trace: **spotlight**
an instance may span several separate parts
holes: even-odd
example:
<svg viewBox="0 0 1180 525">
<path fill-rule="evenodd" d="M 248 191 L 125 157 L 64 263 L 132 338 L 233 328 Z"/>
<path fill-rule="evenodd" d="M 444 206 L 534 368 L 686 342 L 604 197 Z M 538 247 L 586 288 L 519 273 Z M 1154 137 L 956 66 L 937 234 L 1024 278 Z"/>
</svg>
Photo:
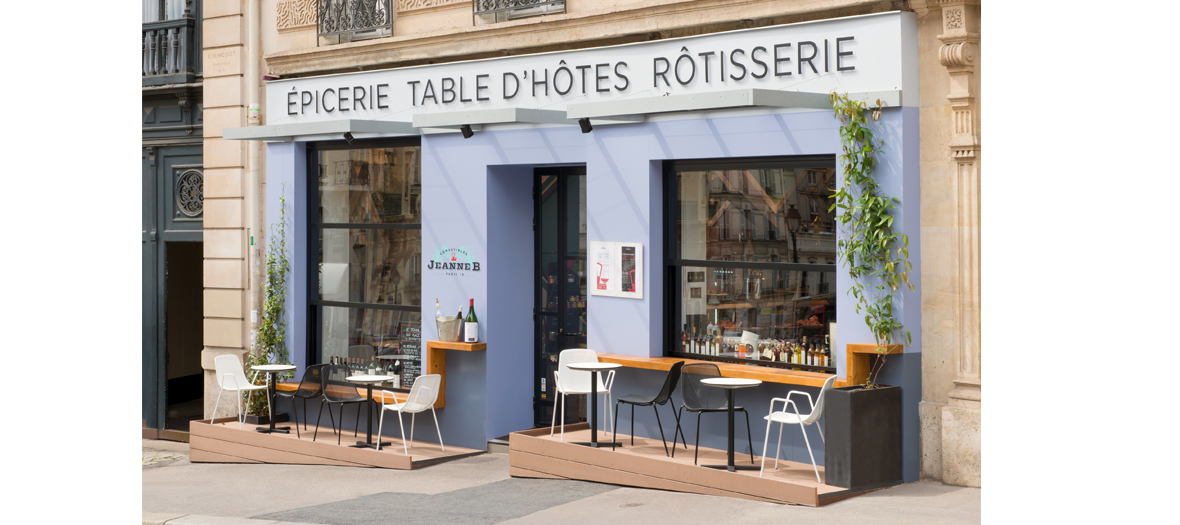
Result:
<svg viewBox="0 0 1180 525">
<path fill-rule="evenodd" d="M 345 132 L 343 136 L 344 140 L 349 144 L 352 144 L 354 139 L 353 135 L 349 132 Z"/>
<path fill-rule="evenodd" d="M 465 124 L 460 126 L 460 130 L 462 135 L 465 139 L 473 137 L 473 132 L 470 125 Z"/>
<path fill-rule="evenodd" d="M 582 133 L 590 133 L 593 129 L 590 123 L 590 119 L 588 117 L 584 117 L 580 119 L 579 118 L 578 123 L 581 129 Z"/>
</svg>

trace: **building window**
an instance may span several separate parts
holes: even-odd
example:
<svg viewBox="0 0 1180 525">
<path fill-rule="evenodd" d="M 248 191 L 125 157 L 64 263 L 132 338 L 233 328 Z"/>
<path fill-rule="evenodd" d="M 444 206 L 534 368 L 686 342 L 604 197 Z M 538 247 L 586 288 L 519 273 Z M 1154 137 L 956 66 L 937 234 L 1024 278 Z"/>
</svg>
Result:
<svg viewBox="0 0 1180 525">
<path fill-rule="evenodd" d="M 311 147 L 310 189 L 312 247 L 308 256 L 319 271 L 314 274 L 317 293 L 310 294 L 309 329 L 314 346 L 311 363 L 342 363 L 367 368 L 372 364 L 397 373 L 399 380 L 383 386 L 397 388 L 408 387 L 421 370 L 421 273 L 420 150 L 417 138 L 363 147 L 331 144 Z M 383 360 L 379 356 L 405 356 Z"/>
<path fill-rule="evenodd" d="M 674 206 L 675 224 L 668 225 L 666 271 L 675 277 L 666 302 L 668 322 L 666 354 L 670 356 L 744 363 L 834 373 L 834 363 L 813 359 L 811 364 L 791 362 L 787 352 L 798 347 L 831 357 L 828 336 L 836 315 L 835 272 L 836 239 L 834 233 L 816 226 L 818 200 L 808 194 L 808 185 L 818 177 L 834 175 L 835 160 L 833 156 L 693 161 L 666 162 L 667 206 Z M 758 336 L 750 352 L 740 347 L 744 332 Z"/>
</svg>

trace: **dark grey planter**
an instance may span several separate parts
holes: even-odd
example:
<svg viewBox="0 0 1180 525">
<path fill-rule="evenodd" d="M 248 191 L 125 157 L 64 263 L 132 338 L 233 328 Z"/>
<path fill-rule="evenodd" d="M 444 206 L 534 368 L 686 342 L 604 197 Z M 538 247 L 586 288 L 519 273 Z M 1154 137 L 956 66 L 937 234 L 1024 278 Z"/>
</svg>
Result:
<svg viewBox="0 0 1180 525">
<path fill-rule="evenodd" d="M 257 425 L 270 425 L 270 420 L 269 416 L 244 415 L 244 424 Z M 288 414 L 281 412 L 275 415 L 275 423 L 281 423 L 289 421 Z"/>
<path fill-rule="evenodd" d="M 825 430 L 825 484 L 855 490 L 891 485 L 902 482 L 901 397 L 901 386 L 885 386 L 865 391 L 860 385 L 832 389 L 828 392 L 824 408 Z"/>
</svg>

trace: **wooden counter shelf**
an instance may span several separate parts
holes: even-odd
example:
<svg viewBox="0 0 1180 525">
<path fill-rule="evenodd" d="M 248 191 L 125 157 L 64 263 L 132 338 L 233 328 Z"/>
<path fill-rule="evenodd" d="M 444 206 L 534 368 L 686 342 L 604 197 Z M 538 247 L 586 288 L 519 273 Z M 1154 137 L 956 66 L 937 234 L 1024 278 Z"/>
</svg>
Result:
<svg viewBox="0 0 1180 525">
<path fill-rule="evenodd" d="M 792 370 L 778 368 L 755 366 L 704 360 L 689 359 L 670 357 L 640 357 L 611 354 L 599 354 L 599 361 L 619 364 L 626 367 L 654 370 L 668 371 L 675 362 L 682 361 L 686 364 L 699 363 L 709 363 L 716 364 L 724 377 L 755 379 L 768 383 L 791 384 L 816 387 L 821 387 L 830 374 Z M 838 378 L 834 386 L 846 386 L 846 383 Z"/>
</svg>

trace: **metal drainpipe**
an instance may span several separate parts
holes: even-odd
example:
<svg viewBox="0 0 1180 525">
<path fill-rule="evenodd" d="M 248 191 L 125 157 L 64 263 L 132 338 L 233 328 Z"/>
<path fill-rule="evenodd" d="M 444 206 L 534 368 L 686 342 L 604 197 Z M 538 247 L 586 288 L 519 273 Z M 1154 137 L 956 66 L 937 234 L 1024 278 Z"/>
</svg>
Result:
<svg viewBox="0 0 1180 525">
<path fill-rule="evenodd" d="M 248 178 L 245 199 L 245 207 L 247 218 L 247 239 L 248 295 L 250 315 L 248 349 L 254 350 L 260 311 L 263 270 L 261 263 L 261 249 L 264 236 L 260 226 L 261 222 L 260 216 L 264 207 L 261 202 L 260 160 L 262 141 L 248 141 Z M 247 17 L 248 31 L 247 54 L 247 73 L 246 77 L 248 97 L 247 126 L 257 126 L 261 124 L 261 114 L 259 102 L 259 69 L 261 57 L 259 33 L 260 15 L 259 0 L 249 0 Z"/>
</svg>

